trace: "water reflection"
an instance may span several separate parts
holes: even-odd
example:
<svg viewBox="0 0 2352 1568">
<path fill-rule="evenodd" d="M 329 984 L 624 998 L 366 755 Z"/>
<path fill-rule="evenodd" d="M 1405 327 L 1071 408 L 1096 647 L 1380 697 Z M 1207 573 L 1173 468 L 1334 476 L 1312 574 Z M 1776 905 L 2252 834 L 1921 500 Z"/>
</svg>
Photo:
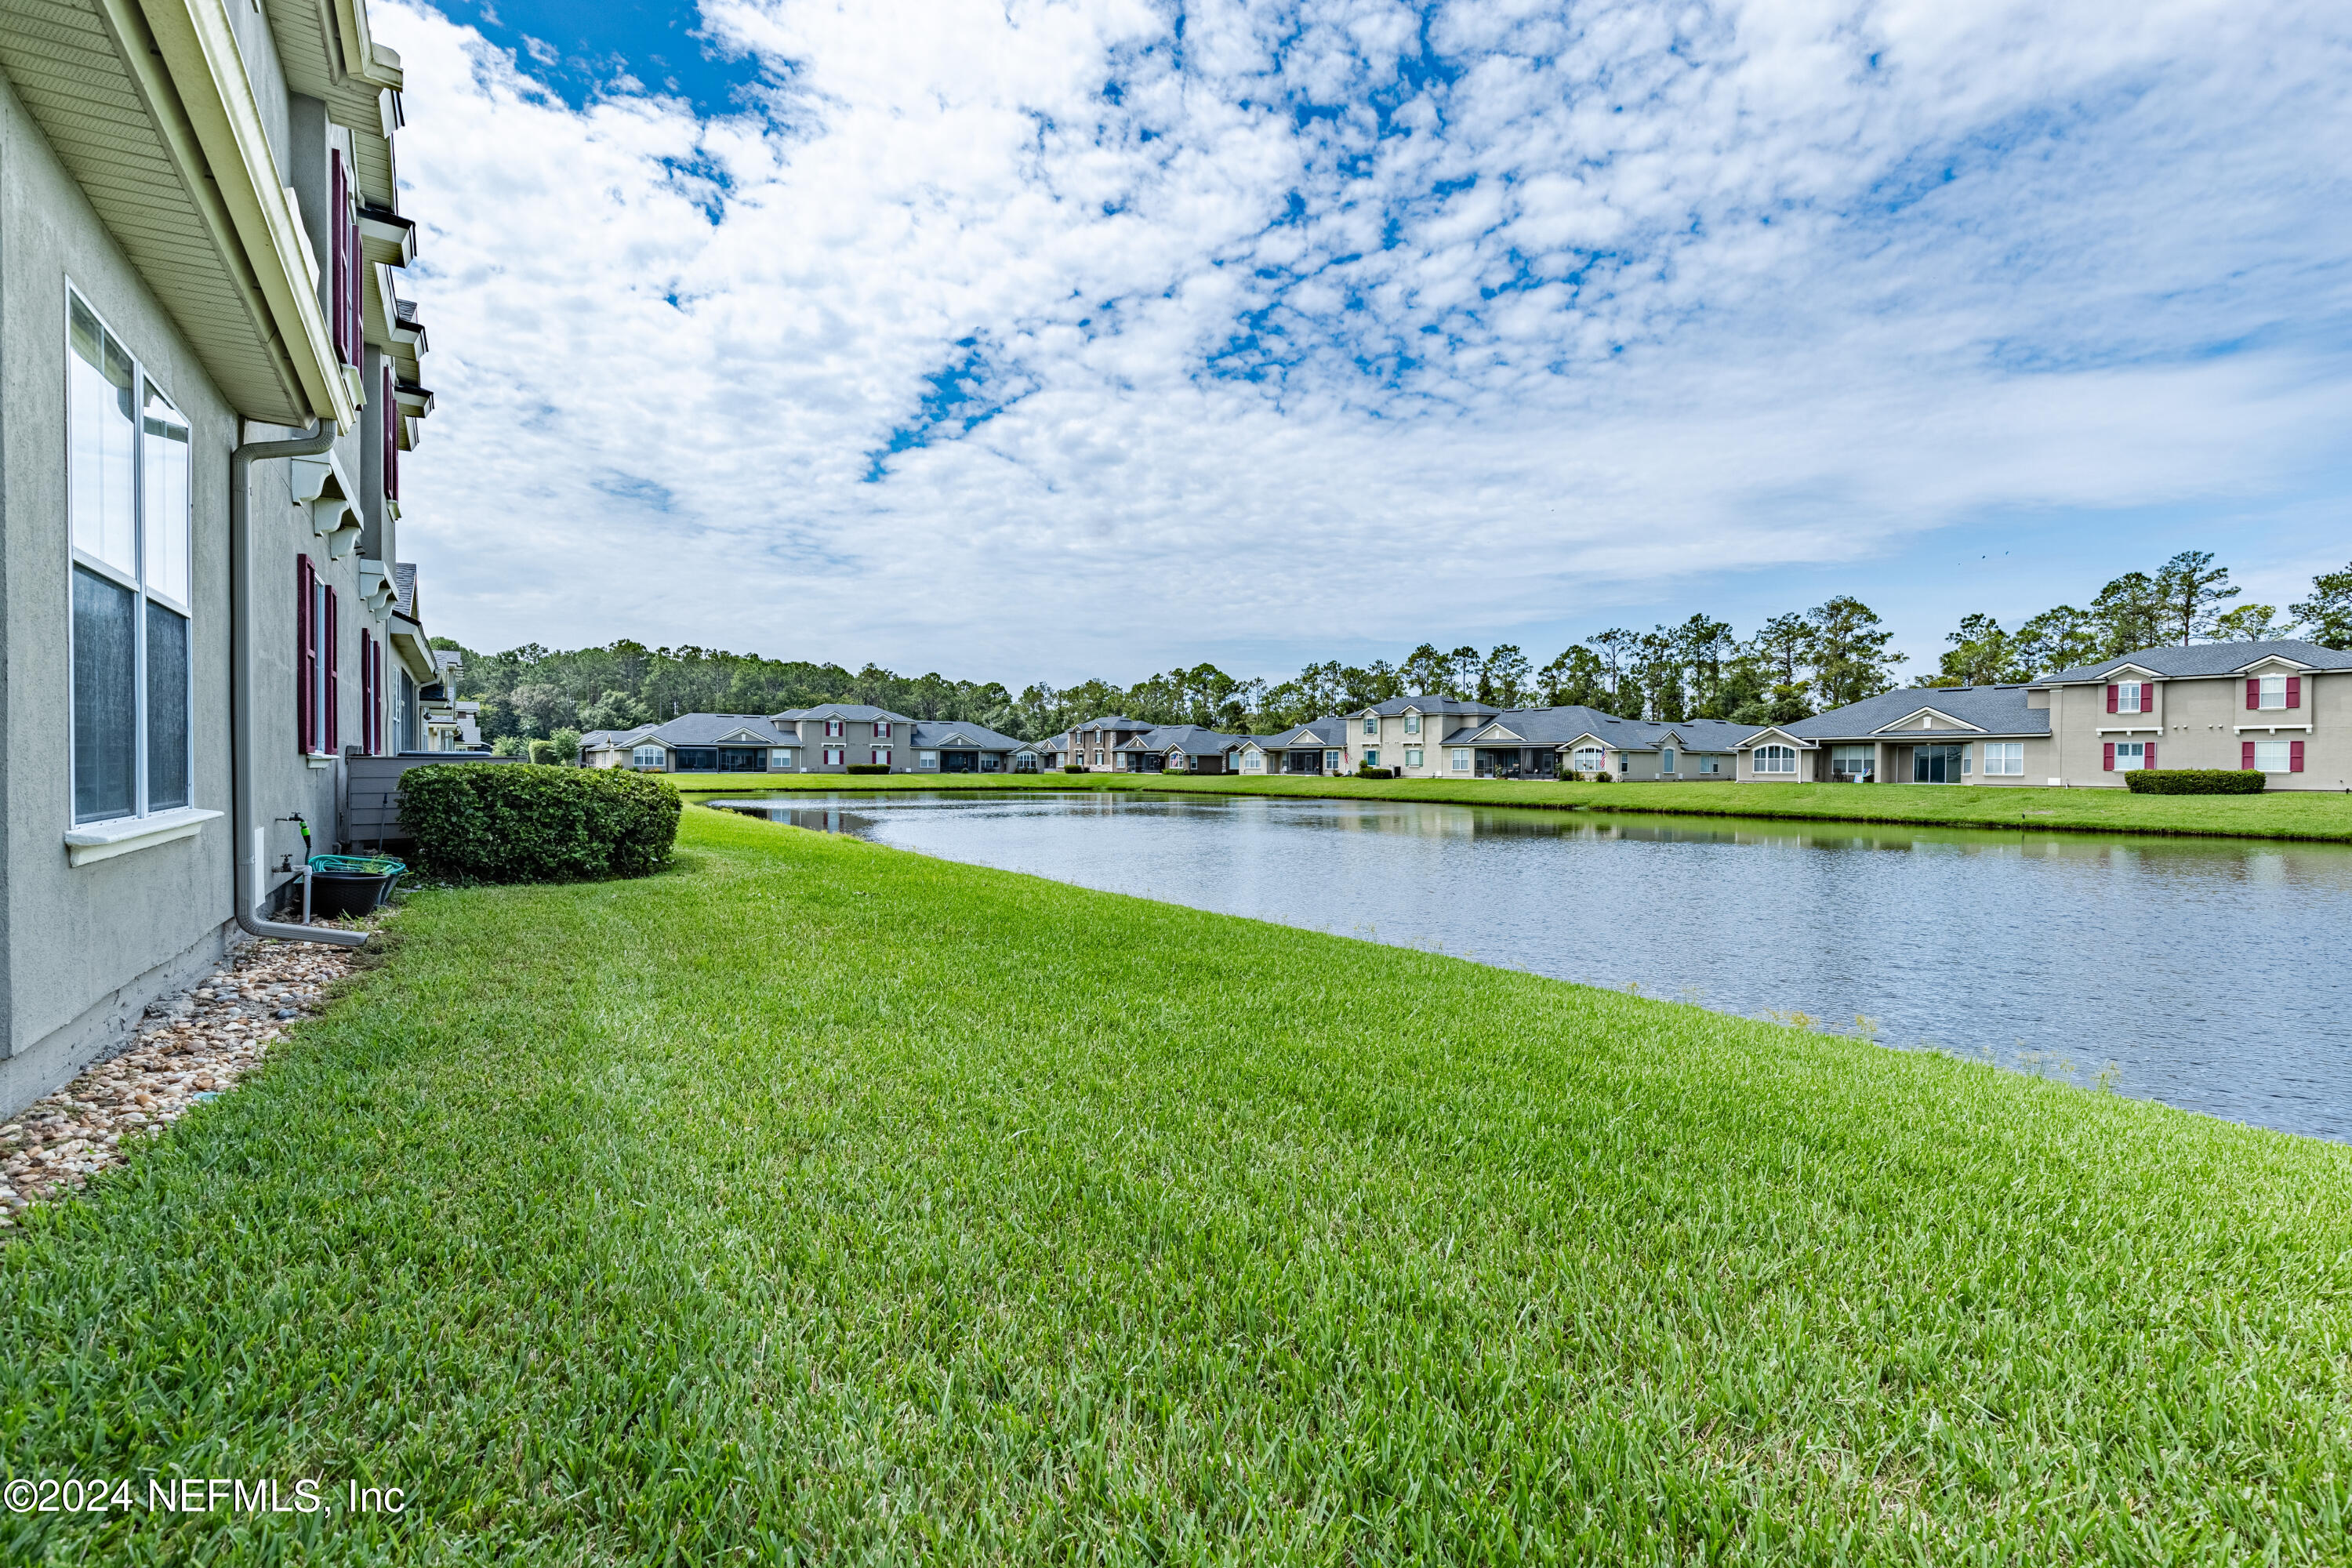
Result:
<svg viewBox="0 0 2352 1568">
<path fill-rule="evenodd" d="M 2117 1090 L 2290 1131 L 2352 1138 L 2352 990 L 2339 952 L 2352 923 L 2352 847 L 2200 840 L 1600 815 L 1391 802 L 1092 793 L 925 794 L 722 802 L 802 826 L 1104 889 L 1389 942 L 1751 1015 L 1799 1015 L 1897 1045 L 1942 1048 L 2090 1083 L 2104 1074 Z"/>
</svg>

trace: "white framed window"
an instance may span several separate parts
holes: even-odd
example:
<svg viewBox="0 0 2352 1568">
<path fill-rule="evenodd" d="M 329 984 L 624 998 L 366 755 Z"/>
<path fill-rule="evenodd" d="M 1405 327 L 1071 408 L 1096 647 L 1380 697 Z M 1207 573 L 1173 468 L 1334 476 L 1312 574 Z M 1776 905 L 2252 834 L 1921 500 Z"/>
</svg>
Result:
<svg viewBox="0 0 2352 1568">
<path fill-rule="evenodd" d="M 1451 748 L 1450 752 L 1450 770 L 1456 773 L 1467 773 L 1471 771 L 1472 763 L 1472 752 L 1470 748 Z"/>
<path fill-rule="evenodd" d="M 870 765 L 889 766 L 891 762 L 891 751 L 887 748 L 876 747 L 870 751 Z"/>
<path fill-rule="evenodd" d="M 1339 768 L 1341 754 L 1338 750 L 1326 750 L 1323 754 L 1323 764 L 1326 772 L 1335 772 Z"/>
<path fill-rule="evenodd" d="M 2287 706 L 2287 678 L 2284 675 L 2271 675 L 2259 678 L 2258 706 L 2260 710 L 2284 710 Z M 2263 771 L 2285 771 L 2282 769 Z"/>
<path fill-rule="evenodd" d="M 1660 754 L 1660 771 L 1662 774 L 1674 774 L 1676 771 L 1676 752 L 1672 748 L 1662 748 Z"/>
<path fill-rule="evenodd" d="M 1367 714 L 1362 721 L 1362 733 L 1367 736 L 1377 737 L 1380 731 L 1380 722 L 1377 716 Z"/>
<path fill-rule="evenodd" d="M 1768 744 L 1755 749 L 1753 755 L 1753 771 L 1758 774 L 1793 775 L 1796 771 L 1796 752 L 1793 747 L 1779 744 Z"/>
<path fill-rule="evenodd" d="M 1719 774 L 1721 771 L 1721 760 L 1719 756 L 1706 753 L 1700 758 L 1699 770 L 1702 774 Z"/>
<path fill-rule="evenodd" d="M 876 721 L 872 728 L 875 740 L 886 740 L 892 737 L 892 725 L 888 720 Z"/>
<path fill-rule="evenodd" d="M 837 718 L 829 718 L 824 721 L 823 732 L 825 738 L 837 738 L 844 736 L 844 721 Z"/>
<path fill-rule="evenodd" d="M 937 771 L 940 764 L 940 753 L 936 751 L 926 750 L 918 752 L 918 771 Z"/>
<path fill-rule="evenodd" d="M 1244 772 L 1256 773 L 1263 771 L 1264 760 L 1262 752 L 1253 750 L 1243 753 L 1241 767 Z"/>
<path fill-rule="evenodd" d="M 793 750 L 789 748 L 776 748 L 770 751 L 770 771 L 790 771 L 793 765 Z"/>
<path fill-rule="evenodd" d="M 2143 770 L 2146 765 L 2146 742 L 2121 742 L 2115 744 L 2115 771 L 2121 772 Z"/>
<path fill-rule="evenodd" d="M 68 661 L 71 671 L 70 794 L 75 824 L 145 816 L 193 805 L 191 510 L 194 487 L 191 426 L 82 298 L 68 289 L 68 526 L 70 544 Z"/>
<path fill-rule="evenodd" d="M 1417 768 L 1423 766 L 1423 752 L 1422 748 L 1406 748 L 1404 752 L 1404 765 L 1411 768 Z"/>
<path fill-rule="evenodd" d="M 2148 710 L 2148 691 L 2145 683 L 2136 680 L 2117 682 L 2117 712 L 2136 714 Z"/>
<path fill-rule="evenodd" d="M 640 770 L 656 771 L 663 768 L 665 760 L 664 749 L 656 744 L 646 744 L 634 747 L 631 756 L 631 763 L 634 768 Z"/>
<path fill-rule="evenodd" d="M 1599 747 L 1587 746 L 1575 749 L 1572 757 L 1572 766 L 1575 771 L 1586 773 L 1598 773 L 1606 769 L 1608 762 L 1607 751 Z"/>
<path fill-rule="evenodd" d="M 1093 764 L 1098 767 L 1104 765 L 1105 752 L 1099 749 L 1093 752 Z"/>
<path fill-rule="evenodd" d="M 822 750 L 823 765 L 829 767 L 845 765 L 845 748 L 826 747 Z"/>
<path fill-rule="evenodd" d="M 1375 748 L 1366 748 L 1362 759 L 1363 765 L 1367 767 L 1377 767 L 1379 763 L 1379 750 Z"/>
<path fill-rule="evenodd" d="M 2292 742 L 2280 740 L 2252 742 L 2255 772 L 2284 773 L 2292 771 Z"/>
<path fill-rule="evenodd" d="M 1409 712 L 1403 716 L 1403 732 L 1408 735 L 1420 735 L 1422 729 L 1422 719 L 1420 713 Z"/>
<path fill-rule="evenodd" d="M 1988 776 L 2023 776 L 2023 742 L 1989 742 L 1983 743 L 1984 763 L 1983 773 Z"/>
</svg>

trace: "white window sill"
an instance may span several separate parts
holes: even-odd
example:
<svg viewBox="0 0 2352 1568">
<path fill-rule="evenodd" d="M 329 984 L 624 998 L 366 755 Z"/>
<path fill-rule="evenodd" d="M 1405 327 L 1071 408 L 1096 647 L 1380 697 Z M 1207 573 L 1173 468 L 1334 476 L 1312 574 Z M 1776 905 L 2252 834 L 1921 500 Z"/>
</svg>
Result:
<svg viewBox="0 0 2352 1568">
<path fill-rule="evenodd" d="M 2099 726 L 2095 732 L 2102 734 L 2127 734 L 2142 732 L 2162 734 L 2165 729 L 2161 724 L 2148 723 L 2113 726 Z"/>
<path fill-rule="evenodd" d="M 2261 731 L 2274 733 L 2282 730 L 2295 730 L 2310 732 L 2314 727 L 2309 721 L 2294 722 L 2280 721 L 2269 723 L 2243 723 L 2233 726 L 2234 732 L 2242 733 L 2252 731 Z"/>
<path fill-rule="evenodd" d="M 198 835 L 204 822 L 222 816 L 222 812 L 198 808 L 182 808 L 135 818 L 123 818 L 81 825 L 68 831 L 65 836 L 69 865 L 77 867 Z"/>
<path fill-rule="evenodd" d="M 329 755 L 311 753 L 306 753 L 305 760 L 310 769 L 318 770 L 331 767 L 333 758 Z"/>
</svg>

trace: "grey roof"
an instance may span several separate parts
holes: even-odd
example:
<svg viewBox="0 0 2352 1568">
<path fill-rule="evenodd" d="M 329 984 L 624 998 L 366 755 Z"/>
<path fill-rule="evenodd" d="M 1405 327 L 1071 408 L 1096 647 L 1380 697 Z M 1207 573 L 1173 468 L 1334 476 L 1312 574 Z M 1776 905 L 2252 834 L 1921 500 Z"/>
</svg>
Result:
<svg viewBox="0 0 2352 1568">
<path fill-rule="evenodd" d="M 395 591 L 394 607 L 398 613 L 411 619 L 415 619 L 415 605 L 416 584 L 416 567 L 413 563 L 394 563 L 391 571 Z"/>
<path fill-rule="evenodd" d="M 1623 718 L 1585 706 L 1503 710 L 1484 721 L 1462 727 L 1445 736 L 1441 745 L 1466 745 L 1561 747 L 1590 734 L 1612 749 L 1642 752 L 1657 751 L 1671 737 L 1688 752 L 1729 752 L 1759 730 L 1759 726 L 1710 719 L 1656 721 Z M 1496 725 L 1521 737 L 1520 741 L 1475 739 L 1481 731 Z"/>
<path fill-rule="evenodd" d="M 1344 746 L 1346 738 L 1346 721 L 1337 717 L 1325 717 L 1270 736 L 1250 737 L 1263 750 L 1313 749 Z"/>
<path fill-rule="evenodd" d="M 634 745 L 639 740 L 653 733 L 657 727 L 651 724 L 644 724 L 623 731 L 599 730 L 583 732 L 580 744 L 584 748 L 624 744 Z"/>
<path fill-rule="evenodd" d="M 789 724 L 804 720 L 835 718 L 853 722 L 870 722 L 880 721 L 912 724 L 918 721 L 906 715 L 869 705 L 826 703 L 803 709 L 788 710 L 768 716 L 775 723 Z"/>
<path fill-rule="evenodd" d="M 2025 685 L 1903 689 L 1775 728 L 1807 741 L 1883 739 L 1887 727 L 1930 708 L 1958 721 L 1960 728 L 1908 729 L 1896 732 L 1899 739 L 1961 738 L 1983 735 L 2041 735 L 2049 733 L 2049 709 L 2029 708 Z"/>
<path fill-rule="evenodd" d="M 792 733 L 776 730 L 765 716 L 688 712 L 639 732 L 623 731 L 670 746 L 709 746 L 740 731 L 749 731 L 755 739 L 740 743 L 775 746 L 797 746 L 800 742 Z"/>
<path fill-rule="evenodd" d="M 969 744 L 950 748 L 1009 752 L 1024 748 L 1027 743 L 975 723 L 963 721 L 918 721 L 914 724 L 909 743 L 917 749 L 940 749 L 960 736 Z"/>
<path fill-rule="evenodd" d="M 1108 730 L 1146 731 L 1155 727 L 1146 721 L 1118 715 L 1108 715 L 1072 725 L 1070 732 L 1073 736 L 1081 731 L 1090 730 Z"/>
<path fill-rule="evenodd" d="M 1353 710 L 1350 716 L 1360 717 L 1367 710 L 1384 717 L 1401 715 L 1410 709 L 1429 715 L 1455 715 L 1489 714 L 1499 711 L 1496 704 L 1433 694 L 1419 694 L 1389 699 L 1368 709 Z"/>
<path fill-rule="evenodd" d="M 2039 686 L 2084 682 L 2104 682 L 2121 666 L 2131 665 L 2167 678 L 2217 677 L 2233 675 L 2264 658 L 2277 657 L 2318 669 L 2352 669 L 2352 652 L 2335 650 L 2299 638 L 2259 642 L 2220 642 L 2146 648 L 2110 659 L 2078 666 L 2042 677 L 2031 684 Z"/>
<path fill-rule="evenodd" d="M 1198 725 L 1171 725 L 1155 729 L 1120 749 L 1160 754 L 1181 750 L 1186 755 L 1219 755 L 1239 743 L 1244 737 L 1218 731 Z"/>
</svg>

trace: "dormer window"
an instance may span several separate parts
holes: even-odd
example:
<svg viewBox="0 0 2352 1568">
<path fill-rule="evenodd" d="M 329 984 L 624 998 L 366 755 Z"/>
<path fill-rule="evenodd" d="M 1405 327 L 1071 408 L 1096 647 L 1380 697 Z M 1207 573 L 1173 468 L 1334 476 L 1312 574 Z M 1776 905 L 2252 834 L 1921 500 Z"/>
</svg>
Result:
<svg viewBox="0 0 2352 1568">
<path fill-rule="evenodd" d="M 1408 735 L 1417 735 L 1421 733 L 1422 725 L 1421 715 L 1416 712 L 1408 712 L 1403 716 L 1404 723 L 1404 732 Z"/>
<path fill-rule="evenodd" d="M 837 718 L 829 718 L 824 721 L 824 734 L 825 738 L 841 738 L 844 734 L 844 721 Z"/>
<path fill-rule="evenodd" d="M 874 735 L 877 740 L 886 740 L 891 738 L 891 722 L 886 720 L 879 720 L 874 723 Z"/>
<path fill-rule="evenodd" d="M 1362 733 L 1367 736 L 1377 737 L 1379 733 L 1379 720 L 1376 715 L 1366 714 L 1362 721 Z"/>
<path fill-rule="evenodd" d="M 2139 680 L 2126 680 L 2108 684 L 2106 711 L 2116 714 L 2138 714 L 2152 710 L 2153 687 Z"/>
</svg>

